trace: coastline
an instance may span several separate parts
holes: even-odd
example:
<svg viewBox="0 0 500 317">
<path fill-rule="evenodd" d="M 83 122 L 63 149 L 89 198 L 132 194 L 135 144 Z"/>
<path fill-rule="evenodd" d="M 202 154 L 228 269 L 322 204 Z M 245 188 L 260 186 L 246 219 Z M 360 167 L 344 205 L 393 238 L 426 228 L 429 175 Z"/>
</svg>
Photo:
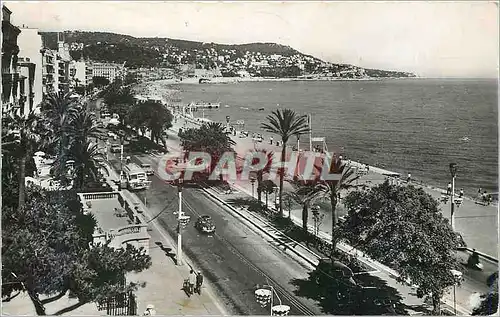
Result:
<svg viewBox="0 0 500 317">
<path fill-rule="evenodd" d="M 258 131 L 263 137 L 265 141 L 259 142 L 253 142 L 250 137 L 243 138 L 239 138 L 239 132 L 242 131 L 235 127 L 237 132 L 236 136 L 232 135 L 230 136 L 235 142 L 235 149 L 238 154 L 255 148 L 269 150 L 278 153 L 281 151 L 281 146 L 271 145 L 268 141 L 271 134 L 268 134 L 262 131 Z M 385 169 L 349 159 L 353 167 L 358 168 L 362 168 L 367 165 L 369 166 L 369 170 L 381 176 L 392 175 L 396 174 L 401 176 L 399 182 L 404 183 L 407 175 Z M 445 194 L 448 190 L 418 180 L 413 174 L 412 177 L 412 183 L 415 185 L 420 186 L 429 190 L 435 191 L 441 194 Z M 196 126 L 200 126 L 206 122 L 216 122 L 206 118 L 193 117 L 189 115 L 178 115 L 178 118 L 181 118 L 190 123 Z M 472 201 L 476 201 L 475 197 L 464 195 L 464 198 Z M 290 143 L 287 147 L 287 151 L 292 151 L 292 146 Z M 498 206 L 498 201 L 494 200 L 491 206 Z M 247 131 L 251 135 L 254 131 Z M 225 124 L 224 122 L 218 122 L 220 123 Z M 458 191 L 456 195 L 458 198 Z M 276 136 L 272 136 L 276 139 Z"/>
<path fill-rule="evenodd" d="M 181 80 L 175 78 L 154 80 L 145 82 L 144 84 L 155 84 L 155 83 L 167 85 L 194 84 L 200 85 L 221 84 L 233 84 L 241 82 L 278 82 L 301 81 L 335 81 L 333 82 L 342 81 L 370 81 L 415 79 L 419 77 L 377 77 L 355 78 L 322 77 L 308 78 L 285 78 L 263 77 L 217 77 L 209 78 L 210 81 L 202 84 L 198 83 L 200 78 L 192 77 L 188 77 Z"/>
</svg>

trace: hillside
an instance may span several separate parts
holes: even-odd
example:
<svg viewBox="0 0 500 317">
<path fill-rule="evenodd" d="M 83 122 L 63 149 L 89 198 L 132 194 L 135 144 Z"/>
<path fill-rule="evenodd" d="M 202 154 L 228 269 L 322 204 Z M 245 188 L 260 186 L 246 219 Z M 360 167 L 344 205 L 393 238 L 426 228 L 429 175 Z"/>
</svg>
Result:
<svg viewBox="0 0 500 317">
<path fill-rule="evenodd" d="M 64 31 L 65 42 L 69 44 L 72 57 L 78 61 L 82 56 L 86 59 L 104 62 L 125 63 L 130 68 L 149 67 L 177 67 L 183 65 L 194 65 L 198 69 L 220 69 L 224 76 L 233 76 L 243 70 L 254 76 L 291 77 L 302 75 L 314 75 L 351 78 L 366 77 L 414 77 L 412 73 L 365 69 L 353 65 L 328 63 L 309 55 L 303 54 L 288 46 L 272 43 L 227 44 L 207 43 L 177 39 L 165 38 L 138 38 L 126 35 L 102 32 Z M 57 49 L 57 32 L 41 32 L 43 42 L 46 47 L 53 49 Z"/>
</svg>

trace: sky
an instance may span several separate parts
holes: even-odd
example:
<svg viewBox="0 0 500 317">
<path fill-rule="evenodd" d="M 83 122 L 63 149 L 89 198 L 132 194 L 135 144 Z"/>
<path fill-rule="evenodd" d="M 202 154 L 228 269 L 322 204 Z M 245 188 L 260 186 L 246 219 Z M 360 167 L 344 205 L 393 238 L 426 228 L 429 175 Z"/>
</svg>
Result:
<svg viewBox="0 0 500 317">
<path fill-rule="evenodd" d="M 255 42 L 273 42 L 290 46 L 305 54 L 310 54 L 329 62 L 353 64 L 361 67 L 414 72 L 423 77 L 497 77 L 499 60 L 499 24 L 498 3 L 485 1 L 443 2 L 381 2 L 318 2 L 306 1 L 286 2 L 270 1 L 246 2 L 242 1 L 228 2 L 212 1 L 208 2 L 140 1 L 103 1 L 99 2 L 85 1 L 40 1 L 28 2 L 4 1 L 5 5 L 13 12 L 11 19 L 16 26 L 24 25 L 44 31 L 58 31 L 71 30 L 112 32 L 140 37 L 163 37 L 229 44 L 237 44 Z"/>
</svg>

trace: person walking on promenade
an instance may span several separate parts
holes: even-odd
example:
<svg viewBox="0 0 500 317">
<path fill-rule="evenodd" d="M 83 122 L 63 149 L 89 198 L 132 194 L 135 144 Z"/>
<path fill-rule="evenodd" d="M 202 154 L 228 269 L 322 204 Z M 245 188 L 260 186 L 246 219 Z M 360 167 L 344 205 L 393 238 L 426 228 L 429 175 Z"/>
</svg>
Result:
<svg viewBox="0 0 500 317">
<path fill-rule="evenodd" d="M 463 198 L 464 194 L 464 192 L 463 188 L 461 188 L 459 194 L 459 198 Z"/>
<path fill-rule="evenodd" d="M 407 183 L 410 183 L 411 181 L 411 173 L 408 173 L 407 179 Z"/>
<path fill-rule="evenodd" d="M 270 140 L 270 145 L 274 144 L 273 143 L 273 138 L 271 135 Z"/>
<path fill-rule="evenodd" d="M 190 271 L 189 278 L 189 292 L 188 290 L 189 295 L 193 294 L 194 290 L 194 288 L 196 281 L 196 273 L 195 275 L 194 270 L 191 269 Z"/>
<path fill-rule="evenodd" d="M 447 186 L 447 195 L 451 195 L 452 189 L 452 185 L 450 181 Z"/>
<path fill-rule="evenodd" d="M 201 287 L 203 283 L 203 278 L 204 280 L 202 273 L 201 275 L 201 271 L 198 271 L 196 277 L 196 287 L 195 291 L 200 295 L 201 295 Z"/>
<path fill-rule="evenodd" d="M 143 314 L 144 315 L 149 315 L 153 316 L 156 315 L 156 312 L 154 308 L 154 305 L 150 304 L 148 305 L 147 305 L 146 309 Z"/>
</svg>

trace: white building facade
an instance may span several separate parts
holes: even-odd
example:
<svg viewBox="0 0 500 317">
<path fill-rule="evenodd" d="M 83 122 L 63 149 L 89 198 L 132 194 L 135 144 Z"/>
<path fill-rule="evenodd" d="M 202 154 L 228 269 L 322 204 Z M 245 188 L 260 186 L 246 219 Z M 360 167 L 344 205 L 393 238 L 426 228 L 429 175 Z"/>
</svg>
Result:
<svg viewBox="0 0 500 317">
<path fill-rule="evenodd" d="M 32 95 L 27 97 L 27 104 L 32 103 L 33 107 L 38 107 L 42 101 L 43 91 L 43 85 L 42 85 L 44 69 L 43 70 L 42 51 L 43 45 L 41 36 L 38 29 L 32 28 L 20 28 L 21 32 L 18 37 L 19 52 L 18 56 L 23 59 L 23 63 L 30 63 L 34 64 L 34 76 L 32 84 Z M 25 64 L 23 68 L 31 67 Z M 29 72 L 26 68 L 23 72 Z"/>
</svg>

